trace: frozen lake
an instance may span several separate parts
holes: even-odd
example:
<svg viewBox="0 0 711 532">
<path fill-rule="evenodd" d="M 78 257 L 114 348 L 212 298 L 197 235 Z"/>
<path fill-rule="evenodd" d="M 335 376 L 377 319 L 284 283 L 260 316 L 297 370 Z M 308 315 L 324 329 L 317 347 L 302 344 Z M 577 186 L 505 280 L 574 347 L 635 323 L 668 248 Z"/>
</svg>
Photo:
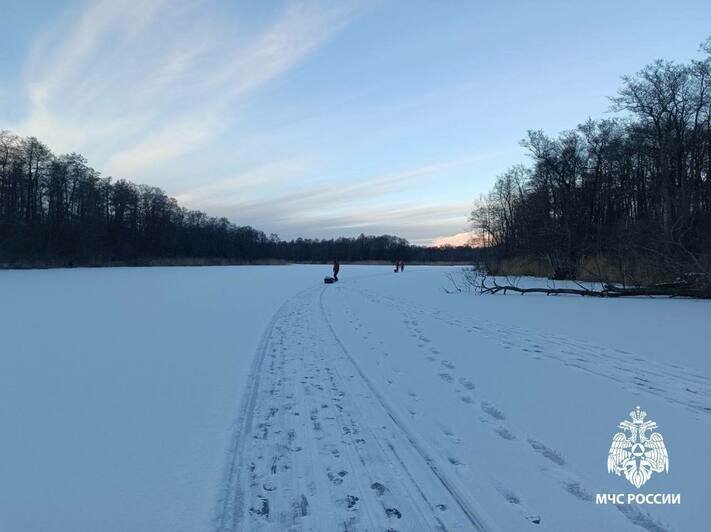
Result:
<svg viewBox="0 0 711 532">
<path fill-rule="evenodd" d="M 460 268 L 410 266 L 396 275 L 389 266 L 343 266 L 337 285 L 323 285 L 329 266 L 271 266 L 0 271 L 0 454 L 0 531 L 172 531 L 305 528 L 321 530 L 352 529 L 613 530 L 694 530 L 702 528 L 711 464 L 711 362 L 709 355 L 711 301 L 446 294 L 447 276 Z M 639 491 L 622 477 L 607 473 L 607 453 L 617 426 L 639 404 L 658 425 L 669 453 L 669 473 L 655 473 Z M 596 506 L 595 493 L 681 493 L 681 506 Z"/>
</svg>

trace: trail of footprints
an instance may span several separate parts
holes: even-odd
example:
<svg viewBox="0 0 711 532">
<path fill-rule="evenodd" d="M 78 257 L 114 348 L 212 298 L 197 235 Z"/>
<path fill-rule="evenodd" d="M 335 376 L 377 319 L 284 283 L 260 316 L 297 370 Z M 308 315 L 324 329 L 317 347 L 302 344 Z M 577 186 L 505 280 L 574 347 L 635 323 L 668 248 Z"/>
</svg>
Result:
<svg viewBox="0 0 711 532">
<path fill-rule="evenodd" d="M 479 420 L 485 424 L 493 424 L 494 433 L 506 441 L 517 440 L 516 436 L 503 422 L 506 418 L 503 412 L 490 403 L 483 401 L 477 401 L 474 396 L 475 384 L 470 377 L 457 375 L 456 366 L 449 360 L 440 358 L 441 353 L 437 348 L 428 346 L 432 342 L 423 333 L 417 320 L 406 313 L 404 323 L 412 337 L 416 339 L 418 348 L 425 351 L 425 359 L 436 364 L 436 370 L 440 379 L 453 386 L 461 401 L 474 407 L 478 407 L 484 414 Z M 540 524 L 542 518 L 529 508 L 511 489 L 500 486 L 499 491 L 504 498 L 511 504 L 519 507 L 522 517 L 534 524 Z M 565 463 L 559 453 L 534 440 L 529 440 L 529 444 L 532 449 L 560 466 L 564 467 Z M 442 433 L 456 443 L 462 442 L 451 429 L 445 428 Z M 447 460 L 454 466 L 464 466 L 456 456 L 448 456 Z M 350 309 L 346 309 L 346 313 L 354 323 L 359 322 Z M 417 394 L 408 390 L 408 396 L 413 400 L 417 401 Z M 411 407 L 408 412 L 413 416 L 417 413 Z M 355 328 L 359 330 L 363 326 L 358 324 Z"/>
<path fill-rule="evenodd" d="M 345 367 L 333 362 L 333 345 L 324 345 L 325 332 L 314 329 L 313 316 L 301 306 L 287 312 L 275 326 L 268 349 L 254 413 L 251 439 L 244 452 L 249 470 L 248 485 L 244 488 L 246 529 L 261 530 L 323 529 L 328 530 L 383 530 L 416 529 L 427 525 L 418 514 L 421 503 L 414 502 L 405 494 L 392 465 L 370 427 L 363 427 L 359 410 L 349 394 L 353 388 L 346 385 L 355 375 L 338 373 Z M 445 512 L 446 504 L 439 504 L 435 511 Z M 360 401 L 373 400 L 363 392 Z"/>
<path fill-rule="evenodd" d="M 504 413 L 491 403 L 484 401 L 477 401 L 474 396 L 475 384 L 470 377 L 457 375 L 455 364 L 448 360 L 438 358 L 441 352 L 434 348 L 428 348 L 425 357 L 430 362 L 438 363 L 438 376 L 445 382 L 454 386 L 459 399 L 463 402 L 479 408 L 483 415 L 479 417 L 480 422 L 487 425 L 491 424 L 495 434 L 507 441 L 518 440 L 517 436 L 503 423 L 506 418 Z M 507 502 L 519 508 L 519 512 L 523 518 L 534 524 L 541 524 L 541 516 L 532 510 L 510 488 L 500 485 L 496 488 Z M 404 323 L 413 338 L 419 340 L 418 347 L 423 348 L 431 342 L 424 336 L 417 320 L 409 314 L 405 313 Z M 560 466 L 566 465 L 559 453 L 534 440 L 527 441 L 533 450 L 550 459 Z M 443 434 L 456 443 L 462 442 L 451 429 L 443 429 Z M 460 465 L 456 457 L 448 457 L 449 461 L 454 465 Z"/>
<path fill-rule="evenodd" d="M 580 500 L 589 502 L 593 500 L 593 496 L 567 467 L 567 462 L 560 452 L 533 438 L 521 438 L 505 424 L 506 414 L 490 402 L 475 399 L 474 394 L 476 387 L 470 377 L 457 375 L 456 366 L 448 360 L 440 358 L 441 353 L 438 349 L 429 346 L 431 340 L 425 336 L 414 313 L 428 316 L 458 328 L 463 328 L 469 332 L 500 340 L 505 347 L 519 347 L 525 352 L 534 353 L 537 359 L 544 351 L 543 346 L 524 336 L 528 331 L 522 333 L 503 328 L 496 329 L 496 335 L 486 334 L 486 328 L 478 325 L 467 325 L 459 319 L 447 316 L 441 311 L 430 312 L 412 305 L 406 307 L 400 302 L 390 298 L 373 294 L 366 290 L 360 289 L 361 295 L 375 304 L 387 303 L 403 314 L 403 322 L 412 338 L 416 341 L 417 348 L 424 351 L 425 360 L 436 365 L 435 370 L 439 378 L 446 383 L 454 386 L 454 391 L 462 402 L 478 407 L 483 414 L 478 419 L 482 424 L 491 425 L 494 433 L 507 442 L 525 445 L 530 452 L 534 452 L 546 459 L 547 463 L 556 469 L 551 470 L 548 466 L 541 466 L 542 471 L 552 474 L 566 492 Z M 632 523 L 652 532 L 663 531 L 664 527 L 646 513 L 635 508 L 621 507 L 619 509 Z M 522 517 L 535 524 L 540 524 L 542 518 L 524 504 L 518 496 L 510 488 L 500 485 L 496 488 L 510 504 L 519 507 Z M 590 352 L 590 346 L 554 336 L 559 345 L 582 347 L 586 354 Z M 444 428 L 442 433 L 457 444 L 462 442 L 451 429 Z M 508 340 L 510 335 L 515 337 L 523 335 L 523 340 L 518 342 Z M 460 465 L 457 457 L 447 457 L 452 465 Z M 706 377 L 695 375 L 697 382 L 703 382 Z M 563 354 L 576 354 L 569 349 L 562 349 Z M 579 363 L 588 363 L 588 359 L 577 357 Z M 711 408 L 703 408 L 702 410 L 711 412 Z M 571 365 L 566 359 L 566 364 Z M 711 397 L 711 391 L 707 395 Z"/>
<path fill-rule="evenodd" d="M 389 482 L 379 476 L 383 468 L 372 466 L 387 461 L 373 444 L 375 439 L 362 425 L 344 384 L 353 375 L 340 375 L 329 363 L 322 333 L 309 327 L 309 315 L 298 308 L 288 312 L 276 327 L 268 349 L 265 383 L 261 385 L 255 410 L 251 444 L 247 449 L 250 475 L 246 498 L 249 529 L 291 530 L 314 527 L 338 530 L 385 529 L 407 529 L 415 509 L 407 506 L 395 480 Z M 565 458 L 560 453 L 536 439 L 519 435 L 506 424 L 507 415 L 495 405 L 476 396 L 476 383 L 468 376 L 458 374 L 455 364 L 445 358 L 424 334 L 411 308 L 402 308 L 405 326 L 437 376 L 450 387 L 460 400 L 481 413 L 477 418 L 504 442 L 542 457 L 547 465 L 541 465 L 541 470 L 553 476 L 567 493 L 583 501 L 592 501 L 592 495 L 568 468 Z M 522 518 L 534 524 L 541 524 L 541 517 L 510 488 L 500 485 L 496 489 L 508 503 L 517 508 Z M 645 513 L 625 508 L 621 510 L 630 521 L 651 531 L 661 530 L 661 526 Z M 371 336 L 348 307 L 343 310 L 367 343 Z M 417 414 L 417 394 L 410 389 L 408 411 L 414 418 Z M 384 362 L 389 356 L 381 343 L 369 346 L 371 351 L 378 351 Z M 444 427 L 443 434 L 456 444 L 462 442 L 453 430 Z M 384 363 L 383 368 L 391 371 L 390 383 L 397 381 L 398 369 Z M 465 467 L 454 454 L 446 458 L 456 469 Z M 434 511 L 447 512 L 447 504 L 437 503 Z M 440 313 L 431 313 L 435 319 L 448 319 Z M 534 343 L 530 347 L 535 354 L 541 346 Z M 449 324 L 462 326 L 453 319 Z"/>
<path fill-rule="evenodd" d="M 506 349 L 516 349 L 538 360 L 551 359 L 575 370 L 591 373 L 620 383 L 635 393 L 649 393 L 681 405 L 690 410 L 711 417 L 711 378 L 673 364 L 665 364 L 649 360 L 623 350 L 607 348 L 553 334 L 546 334 L 488 322 L 469 322 L 442 311 L 431 311 L 408 302 L 407 307 L 400 301 L 373 293 L 360 287 L 359 292 L 366 299 L 377 304 L 384 303 L 408 315 L 408 321 L 418 323 L 412 316 L 416 314 L 437 320 L 445 324 L 499 343 Z M 422 333 L 417 330 L 418 346 L 424 346 Z"/>
</svg>

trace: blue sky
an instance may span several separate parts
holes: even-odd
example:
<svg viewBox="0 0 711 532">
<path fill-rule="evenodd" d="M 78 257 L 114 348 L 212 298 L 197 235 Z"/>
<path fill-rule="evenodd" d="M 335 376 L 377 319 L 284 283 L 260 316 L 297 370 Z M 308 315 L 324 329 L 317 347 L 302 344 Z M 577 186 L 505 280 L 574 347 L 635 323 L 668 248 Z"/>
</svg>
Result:
<svg viewBox="0 0 711 532">
<path fill-rule="evenodd" d="M 43 139 L 57 153 L 79 151 L 104 175 L 162 187 L 183 204 L 288 238 L 390 233 L 424 244 L 465 232 L 472 201 L 489 189 L 496 175 L 527 158 L 518 143 L 528 129 L 543 129 L 550 133 L 571 128 L 589 117 L 603 117 L 622 77 L 659 57 L 683 61 L 698 56 L 697 47 L 711 32 L 711 2 L 612 1 L 584 2 L 536 1 L 303 1 L 168 0 L 20 1 L 0 0 L 3 25 L 0 59 L 0 128 Z"/>
</svg>

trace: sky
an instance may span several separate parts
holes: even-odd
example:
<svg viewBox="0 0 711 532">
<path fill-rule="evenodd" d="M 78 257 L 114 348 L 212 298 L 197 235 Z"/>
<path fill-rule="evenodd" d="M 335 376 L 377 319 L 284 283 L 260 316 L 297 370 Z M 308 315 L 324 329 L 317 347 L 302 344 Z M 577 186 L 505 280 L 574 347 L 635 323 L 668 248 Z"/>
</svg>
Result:
<svg viewBox="0 0 711 532">
<path fill-rule="evenodd" d="M 619 86 L 621 77 L 658 58 L 685 61 L 699 56 L 698 47 L 711 33 L 711 3 L 706 1 L 608 0 L 593 2 L 550 1 L 408 0 L 273 1 L 207 0 L 0 0 L 3 23 L 0 51 L 0 128 L 41 139 L 56 153 L 80 152 L 103 175 L 161 187 L 185 206 L 287 238 L 325 238 L 371 234 L 396 234 L 418 244 L 457 242 L 468 236 L 468 217 L 473 201 L 488 191 L 497 175 L 528 158 L 519 143 L 529 129 L 542 129 L 553 135 L 588 119 L 609 116 L 609 99 Z"/>
</svg>

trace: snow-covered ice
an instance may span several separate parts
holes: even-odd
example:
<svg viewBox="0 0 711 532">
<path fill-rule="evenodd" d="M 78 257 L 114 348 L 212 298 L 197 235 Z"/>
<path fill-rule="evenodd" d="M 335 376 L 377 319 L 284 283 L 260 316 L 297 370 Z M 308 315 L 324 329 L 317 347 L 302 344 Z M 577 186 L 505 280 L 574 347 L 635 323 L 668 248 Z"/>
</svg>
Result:
<svg viewBox="0 0 711 532">
<path fill-rule="evenodd" d="M 711 302 L 701 301 L 452 294 L 443 292 L 456 268 L 410 267 L 396 275 L 390 267 L 344 266 L 336 285 L 324 285 L 325 266 L 0 271 L 0 350 L 0 530 L 353 530 L 640 530 L 702 530 L 711 473 L 711 363 L 709 356 Z M 640 490 L 607 471 L 607 453 L 618 423 L 638 404 L 656 422 L 669 450 L 669 473 L 656 473 Z M 681 493 L 681 505 L 595 505 L 595 493 Z"/>
</svg>

